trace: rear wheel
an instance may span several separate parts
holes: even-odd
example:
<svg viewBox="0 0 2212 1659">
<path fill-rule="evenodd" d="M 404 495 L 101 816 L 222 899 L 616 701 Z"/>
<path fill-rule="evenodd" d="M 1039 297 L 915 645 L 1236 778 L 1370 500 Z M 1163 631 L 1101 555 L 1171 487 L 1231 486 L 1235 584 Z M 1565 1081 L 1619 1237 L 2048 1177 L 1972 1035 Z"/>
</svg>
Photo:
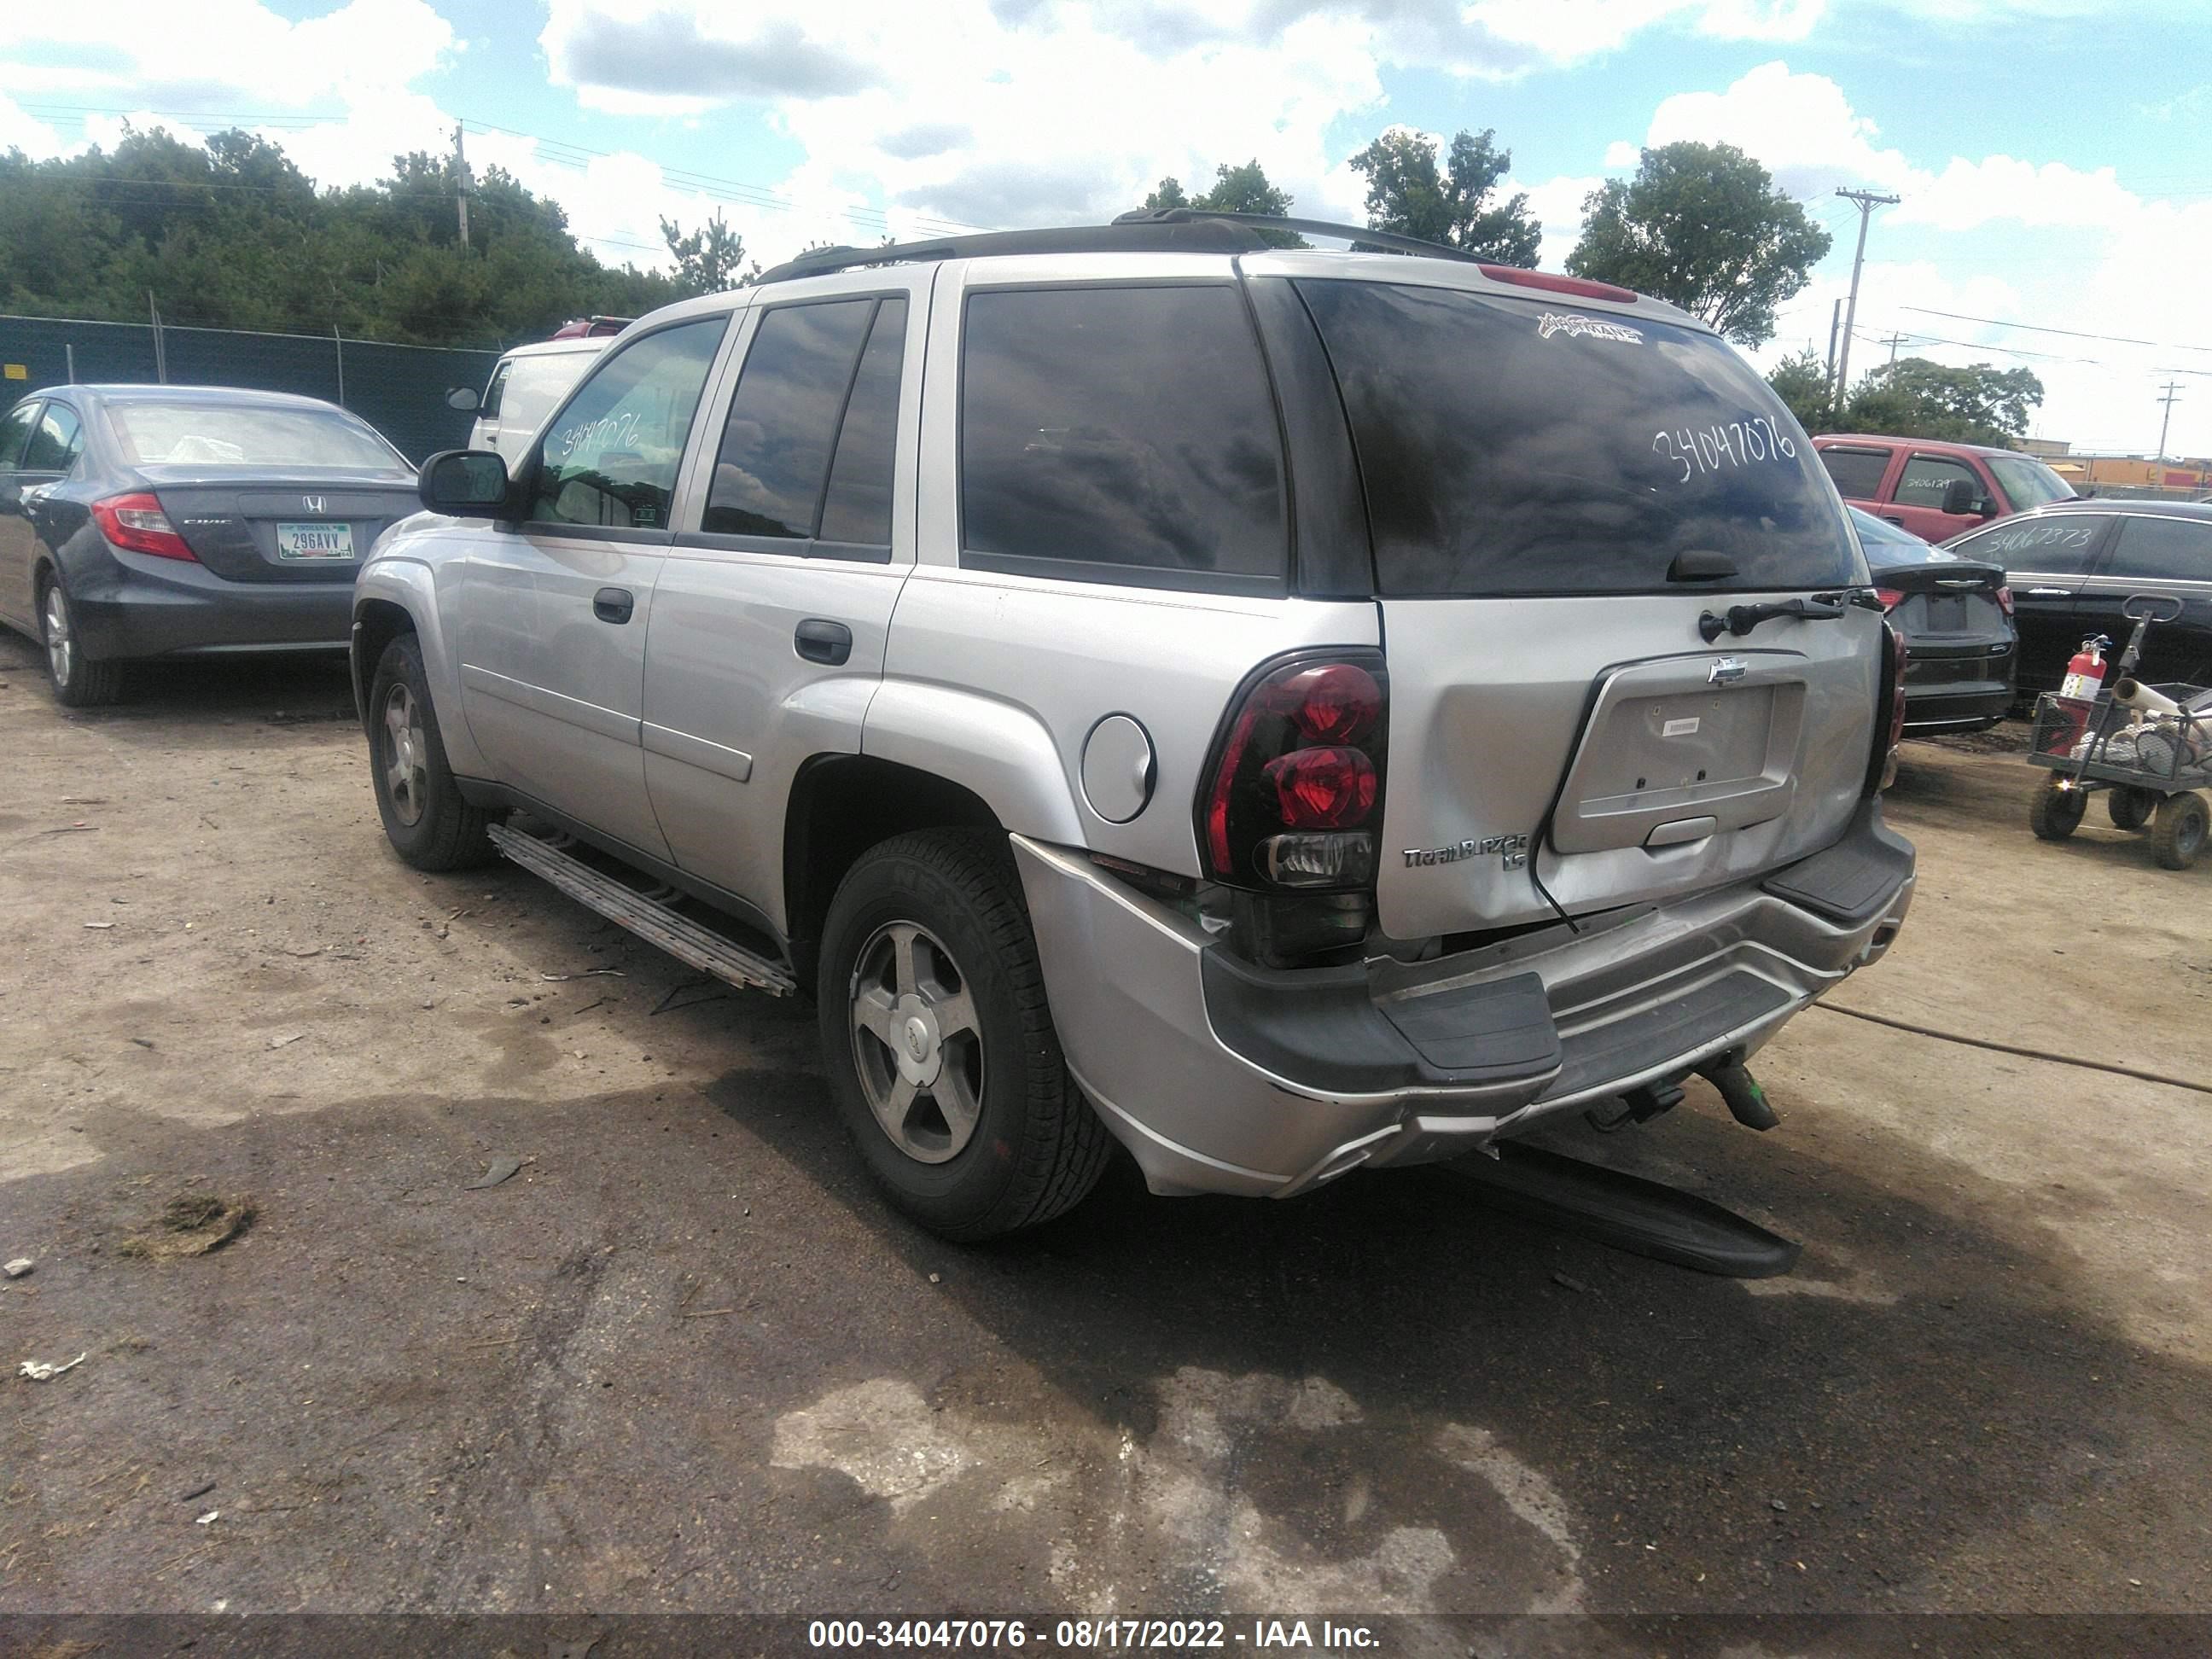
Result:
<svg viewBox="0 0 2212 1659">
<path fill-rule="evenodd" d="M 2185 793 L 2167 797 L 2157 805 L 2150 842 L 2158 863 L 2167 869 L 2179 870 L 2191 867 L 2203 850 L 2209 826 L 2212 826 L 2212 812 L 2202 794 Z"/>
<path fill-rule="evenodd" d="M 2159 797 L 2152 791 L 2130 787 L 2116 787 L 2107 793 L 2107 810 L 2112 823 L 2118 829 L 2128 831 L 2140 830 L 2149 823 L 2159 804 Z"/>
<path fill-rule="evenodd" d="M 1106 1130 L 1070 1078 L 1049 1015 L 1035 942 L 1003 834 L 962 829 L 902 835 L 865 854 L 840 885 L 825 923 L 817 986 L 820 1029 L 833 1094 L 861 1156 L 895 1206 L 924 1226 L 955 1240 L 980 1240 L 1047 1221 L 1078 1203 L 1097 1182 L 1111 1151 Z"/>
<path fill-rule="evenodd" d="M 124 666 L 117 662 L 88 658 L 76 626 L 76 617 L 65 588 L 58 574 L 47 576 L 40 595 L 41 642 L 46 653 L 48 672 L 57 701 L 67 707 L 80 708 L 111 705 L 120 700 L 124 687 Z"/>
<path fill-rule="evenodd" d="M 485 831 L 491 814 L 464 799 L 447 762 L 416 639 L 407 633 L 388 644 L 373 676 L 368 702 L 373 781 L 380 814 L 387 838 L 404 860 L 417 869 L 438 872 L 485 863 L 495 853 Z"/>
<path fill-rule="evenodd" d="M 2059 841 L 2071 836 L 2081 822 L 2087 805 L 2087 792 L 2078 788 L 2061 787 L 2061 781 L 2055 775 L 2038 786 L 2030 805 L 2029 822 L 2035 836 L 2045 841 Z"/>
</svg>

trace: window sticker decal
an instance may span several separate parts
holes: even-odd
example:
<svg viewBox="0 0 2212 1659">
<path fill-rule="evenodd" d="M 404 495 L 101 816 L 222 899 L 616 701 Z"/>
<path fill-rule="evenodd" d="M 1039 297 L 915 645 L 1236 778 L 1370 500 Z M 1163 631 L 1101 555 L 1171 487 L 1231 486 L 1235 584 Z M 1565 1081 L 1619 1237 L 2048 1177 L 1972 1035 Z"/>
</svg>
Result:
<svg viewBox="0 0 2212 1659">
<path fill-rule="evenodd" d="M 1578 313 L 1557 313 L 1546 312 L 1539 319 L 1540 337 L 1548 339 L 1557 333 L 1631 343 L 1643 343 L 1644 335 L 1641 330 L 1621 324 L 1601 320 Z"/>
</svg>

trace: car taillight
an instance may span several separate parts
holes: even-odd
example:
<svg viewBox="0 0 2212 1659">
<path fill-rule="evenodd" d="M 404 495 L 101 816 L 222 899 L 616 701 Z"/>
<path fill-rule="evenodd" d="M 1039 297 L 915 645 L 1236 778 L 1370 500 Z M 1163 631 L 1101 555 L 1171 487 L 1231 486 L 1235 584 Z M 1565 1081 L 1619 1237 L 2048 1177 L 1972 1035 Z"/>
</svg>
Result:
<svg viewBox="0 0 2212 1659">
<path fill-rule="evenodd" d="M 1904 637 L 1894 624 L 1886 620 L 1883 625 L 1882 690 L 1877 707 L 1876 735 L 1864 793 L 1870 795 L 1881 793 L 1894 781 L 1898 746 L 1901 741 L 1906 716 L 1906 686 L 1907 647 Z"/>
<path fill-rule="evenodd" d="M 1200 910 L 1227 930 L 1228 948 L 1267 967 L 1292 968 L 1340 960 L 1362 947 L 1371 926 L 1386 775 L 1387 678 L 1382 654 L 1372 650 L 1329 650 L 1280 659 L 1254 672 L 1234 699 L 1213 743 L 1195 805 L 1204 878 L 1197 898 Z"/>
<path fill-rule="evenodd" d="M 91 512 L 105 538 L 116 547 L 167 558 L 197 562 L 196 555 L 171 524 L 155 494 L 140 492 L 107 498 L 92 504 Z"/>
<path fill-rule="evenodd" d="M 1905 596 L 1902 590 L 1877 586 L 1875 590 L 1875 595 L 1885 611 L 1893 611 L 1902 603 Z"/>
<path fill-rule="evenodd" d="M 1485 276 L 1492 280 L 1526 288 L 1620 303 L 1634 303 L 1638 297 L 1635 291 L 1596 281 L 1517 267 L 1484 264 L 1478 267 Z"/>
<path fill-rule="evenodd" d="M 1248 683 L 1216 741 L 1199 812 L 1199 830 L 1209 875 L 1216 881 L 1248 889 L 1347 890 L 1371 884 L 1385 776 L 1385 674 L 1380 653 L 1332 653 L 1327 659 L 1294 659 L 1264 670 Z"/>
<path fill-rule="evenodd" d="M 2015 614 L 2014 592 L 2008 585 L 2000 585 L 1996 591 L 1996 599 L 2005 617 L 2011 617 Z"/>
</svg>

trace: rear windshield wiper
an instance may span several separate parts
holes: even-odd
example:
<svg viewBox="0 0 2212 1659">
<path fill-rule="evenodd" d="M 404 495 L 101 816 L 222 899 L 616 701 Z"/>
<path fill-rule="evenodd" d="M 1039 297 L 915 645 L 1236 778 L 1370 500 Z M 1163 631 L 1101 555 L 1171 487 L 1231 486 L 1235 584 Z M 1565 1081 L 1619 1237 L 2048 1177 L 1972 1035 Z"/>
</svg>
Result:
<svg viewBox="0 0 2212 1659">
<path fill-rule="evenodd" d="M 1698 627 L 1703 639 L 1710 644 L 1725 633 L 1735 636 L 1747 635 L 1764 621 L 1788 617 L 1812 620 L 1833 620 L 1844 617 L 1845 604 L 1852 596 L 1847 592 L 1818 594 L 1778 602 L 1730 606 L 1724 615 L 1708 611 L 1700 615 Z"/>
</svg>

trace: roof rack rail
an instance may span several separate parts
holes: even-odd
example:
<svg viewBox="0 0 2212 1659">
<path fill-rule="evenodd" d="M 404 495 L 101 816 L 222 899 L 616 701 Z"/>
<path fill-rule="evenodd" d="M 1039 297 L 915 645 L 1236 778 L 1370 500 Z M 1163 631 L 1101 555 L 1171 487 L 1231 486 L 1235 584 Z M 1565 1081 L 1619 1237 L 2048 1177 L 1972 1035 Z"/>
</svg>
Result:
<svg viewBox="0 0 2212 1659">
<path fill-rule="evenodd" d="M 1226 222 L 1235 216 L 1201 216 L 1188 219 L 1145 219 L 1133 222 L 965 234 L 867 248 L 834 246 L 810 251 L 763 273 L 757 280 L 761 285 L 860 267 L 903 262 L 1026 254 L 1102 252 L 1238 253 L 1262 250 L 1269 245 L 1255 230 Z"/>
<path fill-rule="evenodd" d="M 1127 212 L 1112 222 L 1116 225 L 1135 225 L 1219 222 L 1258 230 L 1287 232 L 1351 240 L 1362 247 L 1479 264 L 1486 262 L 1479 256 L 1443 244 L 1397 233 L 1309 218 L 1196 209 L 1183 207 Z"/>
<path fill-rule="evenodd" d="M 1176 207 L 1123 213 L 1108 225 L 1084 225 L 1002 232 L 982 232 L 866 248 L 837 246 L 810 251 L 763 273 L 756 281 L 763 284 L 871 265 L 976 257 L 1104 252 L 1233 253 L 1262 251 L 1273 246 L 1261 232 L 1285 232 L 1349 240 L 1362 248 L 1484 265 L 1482 257 L 1419 238 L 1322 220 Z"/>
</svg>

